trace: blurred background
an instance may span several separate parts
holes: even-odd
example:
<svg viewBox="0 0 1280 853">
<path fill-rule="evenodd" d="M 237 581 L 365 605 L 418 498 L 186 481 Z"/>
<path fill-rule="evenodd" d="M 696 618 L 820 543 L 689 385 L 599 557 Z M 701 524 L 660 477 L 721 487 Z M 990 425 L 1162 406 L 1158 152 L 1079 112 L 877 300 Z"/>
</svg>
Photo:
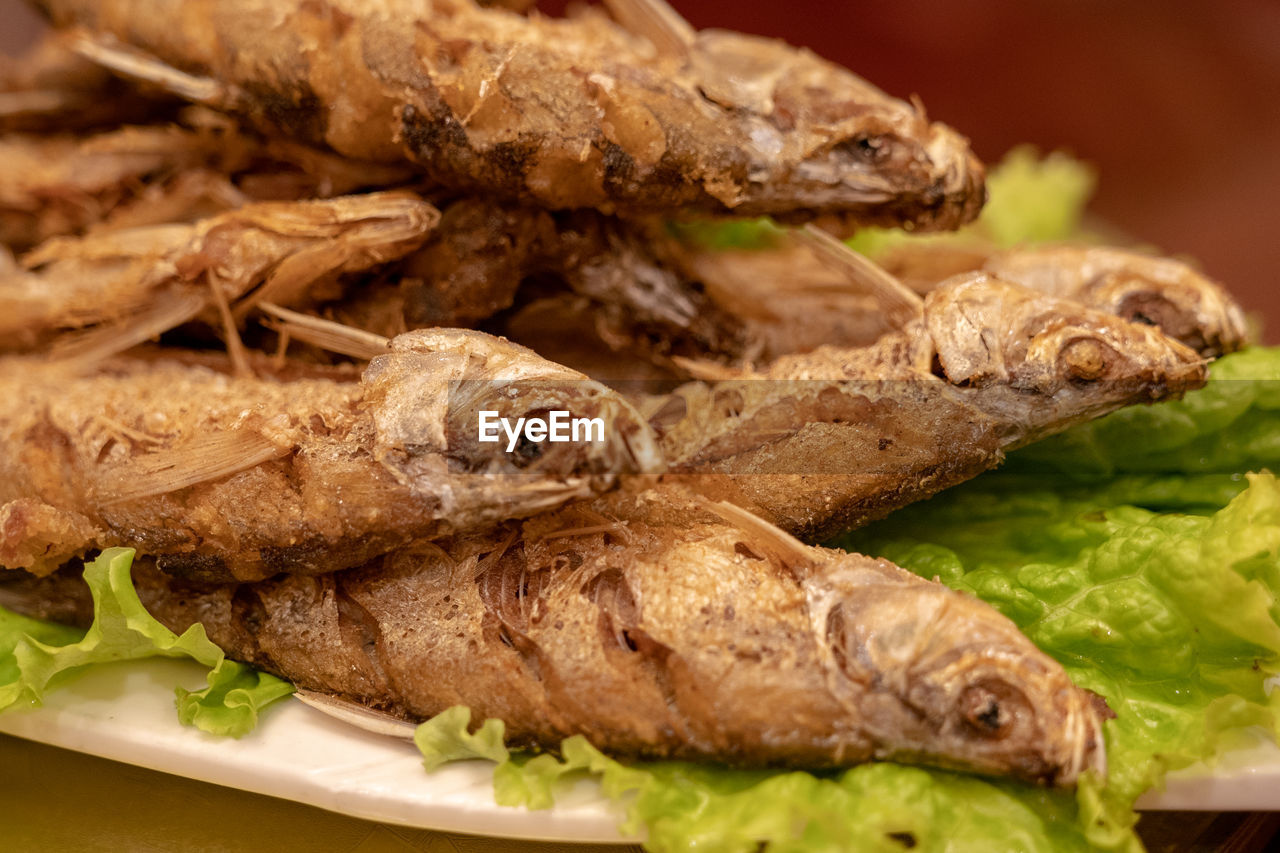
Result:
<svg viewBox="0 0 1280 853">
<path fill-rule="evenodd" d="M 931 117 L 952 124 L 970 137 L 980 158 L 993 163 L 1015 144 L 1029 142 L 1047 150 L 1061 148 L 1093 164 L 1101 180 L 1092 210 L 1124 231 L 1167 252 L 1192 257 L 1264 319 L 1264 339 L 1280 344 L 1280 297 L 1274 288 L 1280 265 L 1280 3 L 1270 0 L 900 0 L 891 3 L 814 0 L 676 0 L 675 5 L 697 27 L 721 26 L 783 38 L 844 64 L 896 96 L 920 95 Z M 33 40 L 39 23 L 20 0 L 0 0 L 0 50 L 15 53 Z M 540 9 L 560 13 L 566 0 L 540 0 Z"/>
</svg>

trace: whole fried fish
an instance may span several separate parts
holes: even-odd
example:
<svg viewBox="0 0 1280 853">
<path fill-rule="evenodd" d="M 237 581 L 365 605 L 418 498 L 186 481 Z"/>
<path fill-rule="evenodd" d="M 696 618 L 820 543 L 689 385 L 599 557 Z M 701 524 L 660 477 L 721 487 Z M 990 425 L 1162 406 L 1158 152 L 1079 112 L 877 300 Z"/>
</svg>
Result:
<svg viewBox="0 0 1280 853">
<path fill-rule="evenodd" d="M 349 370 L 294 367 L 303 375 L 285 380 L 230 377 L 228 358 L 163 350 L 155 359 L 121 357 L 103 362 L 92 375 L 69 375 L 62 367 L 25 359 L 0 360 L 0 393 L 7 402 L 0 416 L 0 566 L 46 572 L 87 549 L 116 545 L 134 546 L 171 571 L 206 579 L 258 579 L 281 571 L 322 572 L 356 565 L 411 540 L 482 529 L 505 519 L 526 516 L 608 488 L 619 474 L 657 471 L 662 462 L 647 427 L 630 405 L 606 389 L 525 349 L 477 332 L 437 329 L 401 335 L 358 376 Z M 599 441 L 521 445 L 512 453 L 506 442 L 482 443 L 477 430 L 480 410 L 513 420 L 556 410 L 603 421 Z"/>
<path fill-rule="evenodd" d="M 134 565 L 135 581 L 146 609 L 176 632 L 197 621 L 229 655 L 286 677 L 299 685 L 419 720 L 461 703 L 477 718 L 501 718 L 514 744 L 554 747 L 568 735 L 583 734 L 601 749 L 620 756 L 713 760 L 736 765 L 822 767 L 885 759 L 942 766 L 1070 787 L 1086 769 L 1105 773 L 1102 700 L 1072 685 L 1064 671 L 989 605 L 879 559 L 803 545 L 742 511 L 715 507 L 676 488 L 616 493 L 518 524 L 491 538 L 446 544 L 414 544 L 355 570 L 317 577 L 288 576 L 253 584 L 191 587 L 143 563 Z M 35 615 L 84 621 L 87 609 L 83 584 L 67 576 L 0 586 L 0 602 Z"/>
<path fill-rule="evenodd" d="M 819 539 L 875 519 L 998 465 L 1007 451 L 1123 406 L 1172 398 L 1205 383 L 1206 360 L 1153 326 L 977 273 L 952 278 L 925 297 L 920 317 L 866 348 L 821 347 L 809 353 L 782 357 L 763 369 L 744 371 L 718 382 L 697 382 L 643 403 L 658 430 L 672 477 L 707 495 L 745 507 L 794 534 Z"/>
<path fill-rule="evenodd" d="M 640 35 L 632 34 L 594 10 L 559 20 L 479 6 L 469 0 L 228 0 L 156 4 L 147 0 L 39 0 L 57 26 L 81 28 L 83 55 L 182 96 L 249 117 L 256 125 L 360 159 L 413 161 L 442 186 L 489 193 L 553 208 L 593 208 L 630 213 L 682 209 L 808 217 L 829 212 L 856 221 L 946 230 L 974 218 L 984 198 L 983 169 L 960 135 L 834 64 L 778 41 L 719 30 L 694 31 L 661 2 L 620 0 L 610 7 Z"/>
<path fill-rule="evenodd" d="M 267 202 L 248 206 L 190 224 L 175 223 L 48 241 L 22 259 L 29 270 L 0 275 L 0 350 L 28 350 L 47 343 L 61 332 L 90 328 L 84 335 L 60 341 L 58 358 L 88 362 L 116 353 L 202 315 L 213 325 L 222 325 L 234 345 L 233 302 L 240 313 L 260 300 L 288 301 L 345 272 L 363 270 L 403 256 L 421 244 L 440 218 L 437 209 L 411 193 L 391 192 L 300 202 Z"/>
</svg>

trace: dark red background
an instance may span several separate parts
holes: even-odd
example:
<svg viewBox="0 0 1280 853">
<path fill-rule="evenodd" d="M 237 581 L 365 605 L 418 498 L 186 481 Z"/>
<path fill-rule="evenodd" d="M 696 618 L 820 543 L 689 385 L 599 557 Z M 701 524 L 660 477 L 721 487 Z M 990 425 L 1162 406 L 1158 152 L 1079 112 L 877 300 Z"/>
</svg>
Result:
<svg viewBox="0 0 1280 853">
<path fill-rule="evenodd" d="M 970 136 L 979 155 L 991 162 L 1020 141 L 1064 148 L 1096 165 L 1102 179 L 1094 210 L 1137 237 L 1173 252 L 1193 256 L 1267 320 L 1268 340 L 1280 342 L 1280 298 L 1273 292 L 1280 264 L 1280 219 L 1276 213 L 1280 188 L 1280 2 L 1270 0 L 910 0 L 870 2 L 681 0 L 676 6 L 697 26 L 723 26 L 780 37 L 841 62 L 897 96 L 920 94 L 933 117 L 947 121 Z M 12 49 L 30 40 L 19 0 L 0 0 L 0 48 Z M 544 0 L 539 6 L 551 12 L 564 7 L 564 0 Z"/>
</svg>

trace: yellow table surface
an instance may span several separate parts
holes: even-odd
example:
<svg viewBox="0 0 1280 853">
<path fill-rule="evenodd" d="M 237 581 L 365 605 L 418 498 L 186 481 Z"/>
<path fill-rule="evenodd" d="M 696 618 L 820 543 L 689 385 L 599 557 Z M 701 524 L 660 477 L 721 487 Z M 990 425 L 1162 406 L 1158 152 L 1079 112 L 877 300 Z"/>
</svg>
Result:
<svg viewBox="0 0 1280 853">
<path fill-rule="evenodd" d="M 268 850 L 277 853 L 319 850 L 358 853 L 543 853 L 567 849 L 579 853 L 635 853 L 640 847 L 539 843 L 454 835 L 384 824 L 348 817 L 302 804 L 187 779 L 0 734 L 0 847 L 6 850 L 147 851 L 203 851 L 225 853 Z"/>
</svg>

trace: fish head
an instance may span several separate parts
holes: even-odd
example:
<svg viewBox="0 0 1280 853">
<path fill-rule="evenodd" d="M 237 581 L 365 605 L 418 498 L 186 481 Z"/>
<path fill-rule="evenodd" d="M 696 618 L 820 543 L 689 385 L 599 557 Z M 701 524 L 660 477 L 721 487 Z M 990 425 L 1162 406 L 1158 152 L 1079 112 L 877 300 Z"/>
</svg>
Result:
<svg viewBox="0 0 1280 853">
<path fill-rule="evenodd" d="M 864 79 L 808 51 L 771 39 L 717 30 L 701 30 L 690 53 L 690 64 L 702 96 L 746 119 L 750 127 L 747 149 L 751 155 L 750 184 L 735 210 L 741 213 L 771 213 L 786 218 L 788 208 L 803 216 L 830 213 L 860 225 L 873 224 L 917 230 L 951 230 L 976 218 L 985 200 L 985 170 L 962 135 L 943 124 L 929 121 L 921 105 L 891 97 Z"/>
<path fill-rule="evenodd" d="M 1105 310 L 1049 295 L 982 273 L 967 273 L 949 279 L 926 296 L 924 322 L 933 352 L 934 373 L 964 391 L 965 400 L 1001 421 L 1009 435 L 1006 448 L 1030 441 L 1129 404 L 1174 398 L 1205 383 L 1207 366 L 1200 354 L 1147 323 L 1132 321 Z"/>
<path fill-rule="evenodd" d="M 1071 786 L 1089 769 L 1105 776 L 1106 764 L 1102 723 L 1111 714 L 1099 697 L 1074 685 L 1061 665 L 1040 651 L 1011 621 L 981 600 L 914 575 L 887 562 L 853 554 L 840 556 L 829 570 L 817 573 L 810 582 L 811 617 L 829 647 L 837 674 L 833 690 L 858 712 L 880 758 L 907 759 L 988 774 L 1010 775 L 1045 785 Z"/>
<path fill-rule="evenodd" d="M 530 350 L 484 333 L 453 329 L 423 329 L 393 338 L 389 352 L 372 360 L 364 373 L 365 403 L 372 413 L 377 458 L 400 480 L 412 488 L 436 492 L 442 477 L 450 477 L 455 498 L 474 485 L 477 495 L 488 489 L 487 504 L 494 504 L 493 490 L 503 486 L 537 501 L 536 495 L 584 494 L 611 482 L 619 474 L 658 472 L 663 464 L 656 440 L 642 416 L 623 397 L 580 373 L 544 359 Z M 546 425 L 552 432 L 529 431 L 535 421 Z"/>
<path fill-rule="evenodd" d="M 1210 359 L 1240 349 L 1246 343 L 1247 327 L 1242 309 L 1222 286 L 1180 260 L 1124 248 L 1066 245 L 1013 250 L 988 259 L 985 269 L 997 276 L 1048 292 L 1070 297 L 1128 319 L 1154 326 Z"/>
</svg>

